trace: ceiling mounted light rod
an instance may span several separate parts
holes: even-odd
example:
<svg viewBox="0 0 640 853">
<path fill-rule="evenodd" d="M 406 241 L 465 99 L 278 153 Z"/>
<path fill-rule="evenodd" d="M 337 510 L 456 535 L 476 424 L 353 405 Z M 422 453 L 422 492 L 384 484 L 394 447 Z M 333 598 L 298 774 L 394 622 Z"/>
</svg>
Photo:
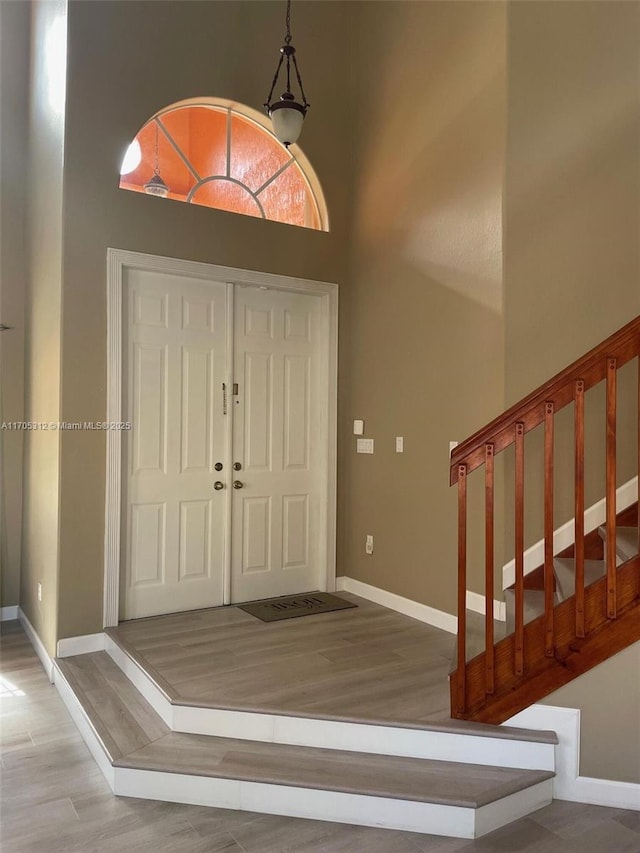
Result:
<svg viewBox="0 0 640 853">
<path fill-rule="evenodd" d="M 159 167 L 159 123 L 157 119 L 154 119 L 155 127 L 155 163 L 154 174 L 148 182 L 144 184 L 144 189 L 145 193 L 156 196 L 166 198 L 169 192 L 169 188 L 160 176 Z"/>
<path fill-rule="evenodd" d="M 310 106 L 306 99 L 296 57 L 296 51 L 292 44 L 290 19 L 291 7 L 291 0 L 287 0 L 286 19 L 286 34 L 283 45 L 280 49 L 280 56 L 269 94 L 264 106 L 272 121 L 274 132 L 279 141 L 287 147 L 296 142 L 300 134 L 305 115 Z M 283 64 L 286 64 L 286 91 L 281 95 L 279 100 L 273 101 L 273 96 Z M 291 90 L 291 65 L 293 65 L 301 97 L 297 101 Z"/>
</svg>

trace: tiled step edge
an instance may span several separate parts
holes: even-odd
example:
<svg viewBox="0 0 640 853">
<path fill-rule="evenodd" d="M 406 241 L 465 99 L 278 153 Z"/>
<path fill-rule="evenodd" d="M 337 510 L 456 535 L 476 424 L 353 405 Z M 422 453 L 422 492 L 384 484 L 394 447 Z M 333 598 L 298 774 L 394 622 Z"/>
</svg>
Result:
<svg viewBox="0 0 640 853">
<path fill-rule="evenodd" d="M 479 837 L 549 804 L 552 799 L 553 779 L 548 779 L 479 808 L 472 808 L 299 787 L 126 768 L 116 768 L 115 793 L 126 796 L 241 810 L 271 814 L 464 838 Z"/>
<path fill-rule="evenodd" d="M 176 733 L 172 733 L 113 762 L 117 768 L 123 768 L 291 787 L 476 809 L 505 798 L 554 777 L 551 771 L 526 770 L 401 757 L 396 757 L 268 743 Z"/>
<path fill-rule="evenodd" d="M 90 716 L 79 700 L 60 666 L 60 659 L 53 661 L 53 681 L 56 689 L 80 733 L 97 765 L 105 778 L 111 789 L 115 791 L 115 770 L 112 763 L 112 757 L 92 721 Z"/>
<path fill-rule="evenodd" d="M 172 731 L 195 734 L 387 755 L 452 761 L 462 763 L 536 770 L 555 770 L 556 732 L 528 730 L 454 721 L 428 724 L 421 728 L 249 711 L 225 708 L 214 708 L 180 704 L 157 684 L 143 666 L 108 630 L 104 641 L 106 651 Z"/>
<path fill-rule="evenodd" d="M 466 838 L 478 837 L 528 814 L 549 803 L 552 799 L 553 773 L 528 773 L 530 784 L 477 807 L 429 802 L 359 793 L 243 779 L 225 778 L 112 765 L 98 732 L 99 727 L 93 723 L 90 703 L 83 706 L 63 671 L 64 667 L 58 660 L 54 666 L 56 687 L 93 756 L 114 793 L 125 796 L 258 812 Z M 135 756 L 122 756 L 116 763 L 135 762 Z"/>
</svg>

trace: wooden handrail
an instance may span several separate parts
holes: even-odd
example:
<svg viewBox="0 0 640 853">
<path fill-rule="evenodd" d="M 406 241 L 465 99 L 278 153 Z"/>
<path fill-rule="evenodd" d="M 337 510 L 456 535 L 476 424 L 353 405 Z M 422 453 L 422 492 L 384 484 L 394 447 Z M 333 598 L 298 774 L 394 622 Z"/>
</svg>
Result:
<svg viewBox="0 0 640 853">
<path fill-rule="evenodd" d="M 585 392 L 605 378 L 607 371 L 606 358 L 615 358 L 618 369 L 638 355 L 638 339 L 640 335 L 640 315 L 620 329 L 585 355 L 570 365 L 456 447 L 451 455 L 450 466 L 450 485 L 456 484 L 458 475 L 458 465 L 465 464 L 467 475 L 484 463 L 486 443 L 492 443 L 496 455 L 515 442 L 515 423 L 524 422 L 525 434 L 544 422 L 546 402 L 552 399 L 556 413 L 574 400 L 574 388 L 577 381 L 583 381 Z"/>
<path fill-rule="evenodd" d="M 478 713 L 479 702 L 504 701 L 505 691 L 513 690 L 544 665 L 555 665 L 560 648 L 575 639 L 584 640 L 595 627 L 592 588 L 585 589 L 585 392 L 602 381 L 606 388 L 606 491 L 605 604 L 600 613 L 605 620 L 616 621 L 630 594 L 629 584 L 619 592 L 616 546 L 616 497 L 617 377 L 619 369 L 633 359 L 638 359 L 638 410 L 640 419 L 640 315 L 454 449 L 451 457 L 450 482 L 458 485 L 458 628 L 457 667 L 452 679 L 452 715 L 460 717 Z M 556 414 L 571 402 L 575 404 L 574 423 L 575 591 L 569 636 L 566 603 L 556 603 L 554 536 L 554 435 Z M 514 550 L 513 635 L 495 644 L 493 625 L 495 517 L 495 456 L 511 445 L 515 446 L 513 494 L 514 506 Z M 525 621 L 525 433 L 544 424 L 544 562 L 540 569 L 544 604 L 537 635 Z M 466 660 L 466 610 L 468 505 L 467 482 L 469 473 L 484 465 L 485 509 L 485 652 L 470 663 Z M 637 443 L 640 468 L 640 428 Z"/>
</svg>

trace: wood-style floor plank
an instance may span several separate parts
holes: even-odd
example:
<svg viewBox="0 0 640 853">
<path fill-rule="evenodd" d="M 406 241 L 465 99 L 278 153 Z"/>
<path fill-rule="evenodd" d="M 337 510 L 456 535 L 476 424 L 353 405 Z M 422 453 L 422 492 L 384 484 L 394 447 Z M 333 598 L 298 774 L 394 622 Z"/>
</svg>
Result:
<svg viewBox="0 0 640 853">
<path fill-rule="evenodd" d="M 128 850 L 138 853 L 220 853 L 426 853 L 476 853 L 480 851 L 518 851 L 522 853 L 564 853 L 574 851 L 635 853 L 640 847 L 640 816 L 634 812 L 559 801 L 476 842 L 378 829 L 220 809 L 117 797 L 113 796 L 55 690 L 49 682 L 22 629 L 15 623 L 2 623 L 2 676 L 10 680 L 16 691 L 0 702 L 0 728 L 4 731 L 29 733 L 31 737 L 4 755 L 1 777 L 2 817 L 0 825 L 0 849 L 5 853 L 103 853 Z"/>
<path fill-rule="evenodd" d="M 476 808 L 553 777 L 553 772 L 506 768 L 409 758 L 395 757 L 195 735 L 173 732 L 116 761 L 116 766 L 305 787 Z"/>
<path fill-rule="evenodd" d="M 449 717 L 448 672 L 454 641 L 453 635 L 347 593 L 340 595 L 358 604 L 358 608 L 265 624 L 234 606 L 124 622 L 109 633 L 130 652 L 176 701 L 212 707 L 300 714 L 418 725 Z"/>
</svg>

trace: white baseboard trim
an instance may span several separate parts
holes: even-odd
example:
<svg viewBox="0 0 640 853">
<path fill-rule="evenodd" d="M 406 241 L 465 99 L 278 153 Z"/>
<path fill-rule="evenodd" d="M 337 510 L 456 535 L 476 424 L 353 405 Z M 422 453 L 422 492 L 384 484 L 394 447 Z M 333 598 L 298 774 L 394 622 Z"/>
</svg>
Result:
<svg viewBox="0 0 640 853">
<path fill-rule="evenodd" d="M 14 606 L 4 606 L 0 608 L 0 622 L 9 621 L 13 621 L 18 619 L 18 613 L 19 609 L 18 604 Z"/>
<path fill-rule="evenodd" d="M 67 657 L 101 651 L 105 650 L 105 634 L 103 632 L 94 634 L 78 636 L 59 640 L 57 646 L 57 656 L 62 658 Z"/>
<path fill-rule="evenodd" d="M 346 576 L 336 578 L 336 590 L 349 592 L 398 612 L 446 631 L 453 634 L 457 633 L 457 617 L 453 615 L 424 604 L 417 602 Z"/>
<path fill-rule="evenodd" d="M 53 660 L 49 655 L 44 645 L 33 626 L 20 607 L 18 610 L 18 620 L 22 626 L 44 668 L 48 678 L 52 684 L 54 680 L 53 667 Z"/>
<path fill-rule="evenodd" d="M 620 512 L 628 507 L 638 499 L 638 480 L 636 476 L 618 488 L 616 492 L 616 511 Z M 584 511 L 584 524 L 585 534 L 592 532 L 606 521 L 606 502 L 605 498 Z M 575 542 L 575 519 L 571 519 L 554 532 L 554 543 L 553 550 L 554 556 Z M 540 566 L 544 563 L 544 538 L 533 545 L 524 552 L 524 574 L 526 575 Z M 515 559 L 503 566 L 503 590 L 515 583 Z"/>
<path fill-rule="evenodd" d="M 486 611 L 486 596 L 467 590 L 466 593 L 466 608 L 474 612 L 485 615 Z M 493 605 L 494 609 L 494 620 L 506 622 L 506 605 L 505 601 L 499 601 L 494 599 Z"/>
<path fill-rule="evenodd" d="M 580 710 L 546 705 L 533 705 L 506 721 L 504 725 L 537 729 L 542 728 L 556 731 L 559 741 L 556 747 L 556 776 L 554 782 L 554 798 L 557 799 L 640 811 L 640 784 L 594 778 L 581 776 L 579 772 L 580 738 Z"/>
</svg>

